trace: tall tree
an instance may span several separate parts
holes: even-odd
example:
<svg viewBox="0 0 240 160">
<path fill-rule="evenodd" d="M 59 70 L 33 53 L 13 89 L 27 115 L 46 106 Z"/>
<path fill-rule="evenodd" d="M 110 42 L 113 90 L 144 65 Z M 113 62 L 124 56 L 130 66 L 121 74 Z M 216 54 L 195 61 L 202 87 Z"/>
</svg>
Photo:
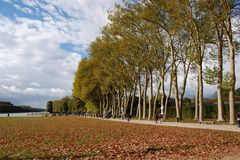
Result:
<svg viewBox="0 0 240 160">
<path fill-rule="evenodd" d="M 221 4 L 223 9 L 223 13 L 224 21 L 223 25 L 227 39 L 230 56 L 229 62 L 230 64 L 230 72 L 229 97 L 229 111 L 230 117 L 229 122 L 230 124 L 234 124 L 235 120 L 235 94 L 234 96 L 235 90 L 236 79 L 235 68 L 235 52 L 233 40 L 232 21 L 233 10 L 236 6 L 234 2 L 237 2 L 233 0 L 221 0 Z"/>
</svg>

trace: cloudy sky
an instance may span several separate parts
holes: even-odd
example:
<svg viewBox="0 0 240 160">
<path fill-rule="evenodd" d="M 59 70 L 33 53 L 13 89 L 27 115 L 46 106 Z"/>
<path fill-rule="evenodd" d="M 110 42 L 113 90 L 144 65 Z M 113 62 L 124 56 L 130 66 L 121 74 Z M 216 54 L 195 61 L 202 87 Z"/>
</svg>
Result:
<svg viewBox="0 0 240 160">
<path fill-rule="evenodd" d="M 30 105 L 34 107 L 39 107 L 43 108 L 48 100 L 52 100 L 60 98 L 66 95 L 71 95 L 71 89 L 75 71 L 80 60 L 88 55 L 87 50 L 88 46 L 99 34 L 101 29 L 107 22 L 107 11 L 114 7 L 114 3 L 118 3 L 122 0 L 0 0 L 0 69 L 1 73 L 0 78 L 0 101 L 9 101 L 19 105 Z M 190 80 L 186 94 L 188 96 L 194 95 L 195 85 L 195 80 Z M 211 96 L 216 90 L 216 86 L 209 86 L 205 85 L 205 96 Z M 240 68 L 239 57 L 236 57 L 237 65 L 236 67 L 238 81 L 240 76 L 238 69 Z M 237 81 L 237 87 L 240 87 L 240 82 Z M 225 64 L 228 70 L 228 64 Z"/>
<path fill-rule="evenodd" d="M 87 51 L 88 44 L 98 36 L 101 28 L 107 23 L 107 11 L 112 8 L 118 0 L 31 0 L 0 0 L 0 69 L 1 73 L 0 78 L 0 100 L 7 100 L 17 104 L 21 104 L 30 105 L 36 107 L 44 107 L 47 100 L 57 99 L 66 95 L 71 95 L 72 81 L 78 64 L 81 59 L 87 55 Z"/>
</svg>

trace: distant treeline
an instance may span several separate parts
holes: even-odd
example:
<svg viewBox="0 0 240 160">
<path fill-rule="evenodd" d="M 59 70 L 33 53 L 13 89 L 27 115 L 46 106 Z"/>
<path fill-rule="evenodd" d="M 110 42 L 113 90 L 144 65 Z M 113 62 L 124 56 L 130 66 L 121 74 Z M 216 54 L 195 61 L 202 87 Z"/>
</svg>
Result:
<svg viewBox="0 0 240 160">
<path fill-rule="evenodd" d="M 87 110 L 85 106 L 85 102 L 80 99 L 76 98 L 72 98 L 67 96 L 59 100 L 52 101 L 48 101 L 47 104 L 47 111 L 51 113 L 73 113 L 86 112 Z"/>
<path fill-rule="evenodd" d="M 87 102 L 86 104 L 83 100 L 76 98 L 69 97 L 65 97 L 63 98 L 58 100 L 52 101 L 48 101 L 47 104 L 47 111 L 51 113 L 63 113 L 67 114 L 72 113 L 85 113 L 87 112 L 94 113 L 98 114 L 102 116 L 109 114 L 113 116 L 114 118 L 112 111 L 110 110 L 106 110 L 103 115 L 102 113 L 101 115 L 100 111 L 97 106 L 96 106 L 92 103 Z M 204 104 L 203 112 L 204 116 L 208 119 L 216 119 L 217 117 L 217 102 L 215 98 L 211 99 L 204 99 L 205 103 Z M 194 118 L 195 110 L 195 99 L 184 98 L 183 101 L 183 105 L 182 114 L 184 119 L 192 119 Z M 175 99 L 173 98 L 169 98 L 169 102 L 167 108 L 167 113 L 168 117 L 166 118 L 173 118 L 176 116 L 175 105 Z M 139 97 L 135 96 L 132 108 L 132 112 L 133 118 L 135 114 L 136 116 L 137 110 Z M 156 113 L 160 113 L 161 98 L 159 98 L 156 103 Z M 228 115 L 229 113 L 228 102 L 226 102 L 223 109 L 224 115 Z M 131 103 L 129 100 L 126 110 L 126 115 L 130 115 L 131 113 Z M 235 106 L 236 108 L 235 109 L 237 112 L 240 111 L 240 103 L 236 102 Z M 149 105 L 148 103 L 147 101 L 147 105 Z M 228 118 L 230 117 L 226 117 L 224 118 Z"/>
<path fill-rule="evenodd" d="M 45 110 L 43 109 L 33 108 L 30 106 L 16 106 L 10 102 L 0 102 L 0 113 L 14 113 L 29 112 L 40 112 Z"/>
</svg>

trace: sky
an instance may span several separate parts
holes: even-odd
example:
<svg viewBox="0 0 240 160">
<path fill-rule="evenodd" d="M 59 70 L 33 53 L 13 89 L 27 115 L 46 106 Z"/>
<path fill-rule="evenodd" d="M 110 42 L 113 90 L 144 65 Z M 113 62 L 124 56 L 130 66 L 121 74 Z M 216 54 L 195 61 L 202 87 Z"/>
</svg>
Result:
<svg viewBox="0 0 240 160">
<path fill-rule="evenodd" d="M 1 73 L 0 78 L 0 101 L 10 101 L 17 105 L 28 105 L 39 108 L 44 108 L 47 101 L 58 99 L 65 96 L 71 96 L 72 85 L 74 74 L 81 59 L 88 56 L 87 50 L 89 45 L 96 37 L 100 35 L 101 28 L 108 23 L 107 16 L 107 10 L 114 8 L 114 3 L 120 3 L 121 0 L 0 0 L 0 69 Z M 195 95 L 195 79 L 190 77 L 185 96 L 190 97 Z M 216 86 L 205 85 L 205 97 L 212 96 L 216 90 Z M 239 55 L 236 59 L 237 80 L 240 76 L 238 70 L 240 66 Z M 236 87 L 240 87 L 240 83 L 238 80 Z M 225 64 L 227 71 L 229 64 Z"/>
<path fill-rule="evenodd" d="M 88 46 L 100 33 L 101 27 L 107 24 L 107 11 L 113 8 L 115 3 L 119 0 L 33 0 L 32 0 L 0 0 L 0 69 L 1 73 L 0 78 L 0 101 L 10 101 L 15 104 L 20 105 L 29 105 L 40 108 L 44 108 L 47 101 L 57 99 L 67 95 L 71 95 L 72 84 L 75 72 L 81 59 L 88 56 L 87 50 Z"/>
</svg>

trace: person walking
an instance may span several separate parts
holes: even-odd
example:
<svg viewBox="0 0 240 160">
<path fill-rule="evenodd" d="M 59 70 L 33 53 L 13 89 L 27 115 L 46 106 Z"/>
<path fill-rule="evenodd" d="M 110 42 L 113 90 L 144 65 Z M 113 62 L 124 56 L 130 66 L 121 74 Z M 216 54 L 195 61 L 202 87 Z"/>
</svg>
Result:
<svg viewBox="0 0 240 160">
<path fill-rule="evenodd" d="M 159 117 L 160 121 L 161 124 L 163 121 L 163 114 L 160 113 Z"/>
<path fill-rule="evenodd" d="M 131 119 L 131 114 L 129 114 L 127 119 L 128 123 Z"/>
<path fill-rule="evenodd" d="M 238 124 L 238 128 L 240 128 L 240 112 L 238 112 L 237 117 Z"/>
<path fill-rule="evenodd" d="M 157 112 L 155 115 L 155 117 L 156 125 L 158 123 L 159 115 Z"/>
<path fill-rule="evenodd" d="M 121 120 L 123 120 L 123 112 L 121 112 L 120 115 Z"/>
</svg>

